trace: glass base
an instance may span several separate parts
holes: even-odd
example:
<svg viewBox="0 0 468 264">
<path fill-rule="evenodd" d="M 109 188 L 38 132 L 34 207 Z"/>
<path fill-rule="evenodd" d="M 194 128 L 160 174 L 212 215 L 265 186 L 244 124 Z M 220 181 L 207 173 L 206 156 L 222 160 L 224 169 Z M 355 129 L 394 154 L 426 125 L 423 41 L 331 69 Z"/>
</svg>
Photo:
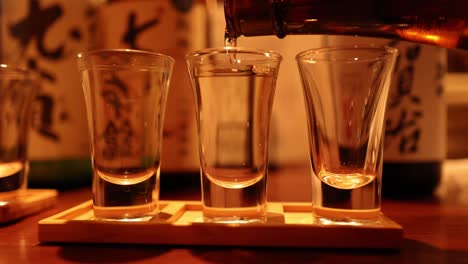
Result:
<svg viewBox="0 0 468 264">
<path fill-rule="evenodd" d="M 248 217 L 235 217 L 237 216 L 229 217 L 205 217 L 204 215 L 203 220 L 204 222 L 209 223 L 231 224 L 250 224 L 265 223 L 266 221 L 266 217 L 260 217 L 256 218 Z"/>
<path fill-rule="evenodd" d="M 103 220 L 126 221 L 133 221 L 131 222 L 145 221 L 149 220 L 157 215 L 158 208 L 155 203 L 148 203 L 150 204 L 131 206 L 118 206 L 108 207 L 94 206 L 94 215 L 97 220 Z"/>
<path fill-rule="evenodd" d="M 267 222 L 267 213 L 266 206 L 245 207 L 241 208 L 230 208 L 206 207 L 206 205 L 203 209 L 203 221 L 210 223 L 236 224 L 259 223 L 263 223 Z"/>
<path fill-rule="evenodd" d="M 145 217 L 129 218 L 97 218 L 95 219 L 101 221 L 118 222 L 147 222 L 153 219 L 156 216 L 143 216 Z"/>
<path fill-rule="evenodd" d="M 379 224 L 381 219 L 382 215 L 380 208 L 372 209 L 360 210 L 340 209 L 320 207 L 314 207 L 313 211 L 314 221 L 315 223 L 325 225 L 351 225 L 355 226 L 366 225 L 372 225 Z"/>
</svg>

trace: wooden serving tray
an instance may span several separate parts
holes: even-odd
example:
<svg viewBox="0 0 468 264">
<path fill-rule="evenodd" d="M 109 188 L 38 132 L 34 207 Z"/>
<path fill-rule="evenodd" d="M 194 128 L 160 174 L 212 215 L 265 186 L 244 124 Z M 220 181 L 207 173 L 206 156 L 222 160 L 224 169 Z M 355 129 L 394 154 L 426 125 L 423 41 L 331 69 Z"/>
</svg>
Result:
<svg viewBox="0 0 468 264">
<path fill-rule="evenodd" d="M 383 215 L 379 223 L 371 226 L 327 225 L 321 225 L 315 224 L 312 216 L 312 207 L 310 203 L 268 203 L 268 222 L 263 224 L 219 224 L 202 222 L 202 204 L 198 201 L 160 201 L 160 212 L 158 216 L 145 222 L 103 221 L 94 219 L 92 200 L 55 215 L 39 221 L 39 241 L 44 242 L 67 242 L 92 243 L 197 245 L 236 246 L 302 247 L 347 248 L 399 248 L 403 238 L 403 231 L 401 226 Z"/>
<path fill-rule="evenodd" d="M 39 212 L 52 206 L 56 201 L 57 194 L 58 194 L 56 190 L 48 189 L 26 189 L 15 192 L 0 193 L 0 223 L 5 223 Z"/>
</svg>

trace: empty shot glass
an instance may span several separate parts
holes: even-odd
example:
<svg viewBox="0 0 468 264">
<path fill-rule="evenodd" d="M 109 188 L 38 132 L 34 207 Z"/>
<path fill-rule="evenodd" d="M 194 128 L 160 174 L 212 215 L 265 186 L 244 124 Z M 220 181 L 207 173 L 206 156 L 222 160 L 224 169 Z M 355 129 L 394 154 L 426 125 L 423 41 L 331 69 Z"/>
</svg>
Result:
<svg viewBox="0 0 468 264">
<path fill-rule="evenodd" d="M 374 47 L 373 46 L 355 46 L 320 48 L 302 52 L 296 57 L 303 82 L 303 89 L 308 119 L 310 158 L 312 173 L 312 189 L 314 214 L 319 223 L 362 223 L 379 220 L 380 212 L 384 117 L 391 75 L 397 55 L 397 49 L 386 47 Z"/>
<path fill-rule="evenodd" d="M 166 99 L 174 61 L 171 57 L 157 53 L 132 50 L 98 50 L 79 54 L 77 59 L 81 77 L 87 111 L 90 139 L 93 174 L 93 201 L 95 217 L 99 219 L 146 219 L 153 216 L 157 211 L 157 204 L 159 197 L 159 180 L 161 143 Z"/>
<path fill-rule="evenodd" d="M 0 202 L 5 202 L 27 187 L 27 180 L 29 167 L 28 158 L 28 139 L 32 108 L 37 88 L 33 77 L 29 71 L 0 63 Z"/>
<path fill-rule="evenodd" d="M 218 49 L 207 49 L 189 54 L 186 58 L 194 92 L 197 110 L 197 118 L 201 172 L 203 215 L 204 221 L 222 223 L 241 223 L 262 222 L 266 221 L 266 187 L 268 168 L 268 144 L 269 128 L 276 80 L 281 59 L 280 55 L 274 52 L 239 48 L 220 48 Z"/>
</svg>

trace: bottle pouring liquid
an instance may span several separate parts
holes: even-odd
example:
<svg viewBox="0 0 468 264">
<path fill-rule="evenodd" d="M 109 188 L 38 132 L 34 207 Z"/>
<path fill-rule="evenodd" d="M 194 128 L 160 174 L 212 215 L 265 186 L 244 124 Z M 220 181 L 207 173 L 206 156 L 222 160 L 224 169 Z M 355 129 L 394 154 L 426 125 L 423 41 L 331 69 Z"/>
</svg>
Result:
<svg viewBox="0 0 468 264">
<path fill-rule="evenodd" d="M 396 39 L 408 41 L 400 52 L 405 60 L 410 57 L 405 47 L 421 46 L 419 44 L 428 44 L 441 47 L 468 50 L 468 0 L 431 0 L 427 1 L 417 0 L 407 1 L 397 0 L 243 0 L 225 0 L 224 4 L 226 24 L 226 44 L 235 45 L 236 39 L 241 36 L 254 36 L 275 35 L 282 38 L 288 35 L 310 35 L 314 34 L 335 35 L 342 35 Z M 399 198 L 416 198 L 431 195 L 440 181 L 442 164 L 445 153 L 445 109 L 439 99 L 431 98 L 424 99 L 424 105 L 432 105 L 431 111 L 425 112 L 424 120 L 429 120 L 429 127 L 418 127 L 429 141 L 428 135 L 435 136 L 432 142 L 438 148 L 425 152 L 421 149 L 414 153 L 396 158 L 388 153 L 392 149 L 387 145 L 396 143 L 386 138 L 386 149 L 383 173 L 384 177 L 383 193 L 386 197 Z M 416 59 L 419 68 L 426 66 L 425 70 L 416 71 L 426 84 L 415 82 L 412 88 L 414 93 L 426 94 L 440 83 L 426 74 L 440 63 L 438 56 L 438 50 L 434 47 L 422 45 L 421 58 Z M 430 125 L 441 126 L 441 133 L 433 135 Z M 420 152 L 432 156 L 423 158 L 414 156 Z M 416 67 L 408 64 L 404 67 Z"/>
<path fill-rule="evenodd" d="M 442 47 L 463 49 L 468 50 L 468 2 L 464 0 L 432 0 L 428 1 L 416 0 L 411 1 L 399 0 L 355 0 L 351 1 L 341 0 L 225 0 L 226 34 L 226 39 L 234 39 L 242 35 L 247 36 L 276 35 L 281 38 L 287 35 L 304 34 L 353 35 L 376 37 L 396 38 L 413 42 L 436 45 Z"/>
</svg>

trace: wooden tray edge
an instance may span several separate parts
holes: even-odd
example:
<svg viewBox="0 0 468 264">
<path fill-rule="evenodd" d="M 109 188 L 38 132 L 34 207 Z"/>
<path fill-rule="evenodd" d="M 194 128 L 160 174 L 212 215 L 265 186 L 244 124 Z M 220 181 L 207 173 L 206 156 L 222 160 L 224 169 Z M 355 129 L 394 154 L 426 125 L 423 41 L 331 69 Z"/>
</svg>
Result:
<svg viewBox="0 0 468 264">
<path fill-rule="evenodd" d="M 0 224 L 4 224 L 15 220 L 20 219 L 39 212 L 49 208 L 53 206 L 57 201 L 58 191 L 53 189 L 27 189 L 22 191 L 29 194 L 28 201 L 23 201 L 15 202 L 11 204 L 5 204 L 4 206 L 0 206 Z"/>
<path fill-rule="evenodd" d="M 403 230 L 401 226 L 386 216 L 382 218 L 390 224 L 384 228 L 373 227 L 369 228 L 360 228 L 345 226 L 320 226 L 312 224 L 278 224 L 233 226 L 205 223 L 193 223 L 189 225 L 173 225 L 171 221 L 167 223 L 155 222 L 136 223 L 97 221 L 68 221 L 60 218 L 68 214 L 72 214 L 76 211 L 88 208 L 92 205 L 91 201 L 87 201 L 57 214 L 38 221 L 38 236 L 41 243 L 87 243 L 177 245 L 232 246 L 280 247 L 345 248 L 371 248 L 394 249 L 400 248 L 403 240 Z M 161 203 L 184 203 L 186 208 L 201 206 L 199 201 L 161 201 Z M 286 206 L 310 206 L 310 203 L 271 203 Z"/>
</svg>

